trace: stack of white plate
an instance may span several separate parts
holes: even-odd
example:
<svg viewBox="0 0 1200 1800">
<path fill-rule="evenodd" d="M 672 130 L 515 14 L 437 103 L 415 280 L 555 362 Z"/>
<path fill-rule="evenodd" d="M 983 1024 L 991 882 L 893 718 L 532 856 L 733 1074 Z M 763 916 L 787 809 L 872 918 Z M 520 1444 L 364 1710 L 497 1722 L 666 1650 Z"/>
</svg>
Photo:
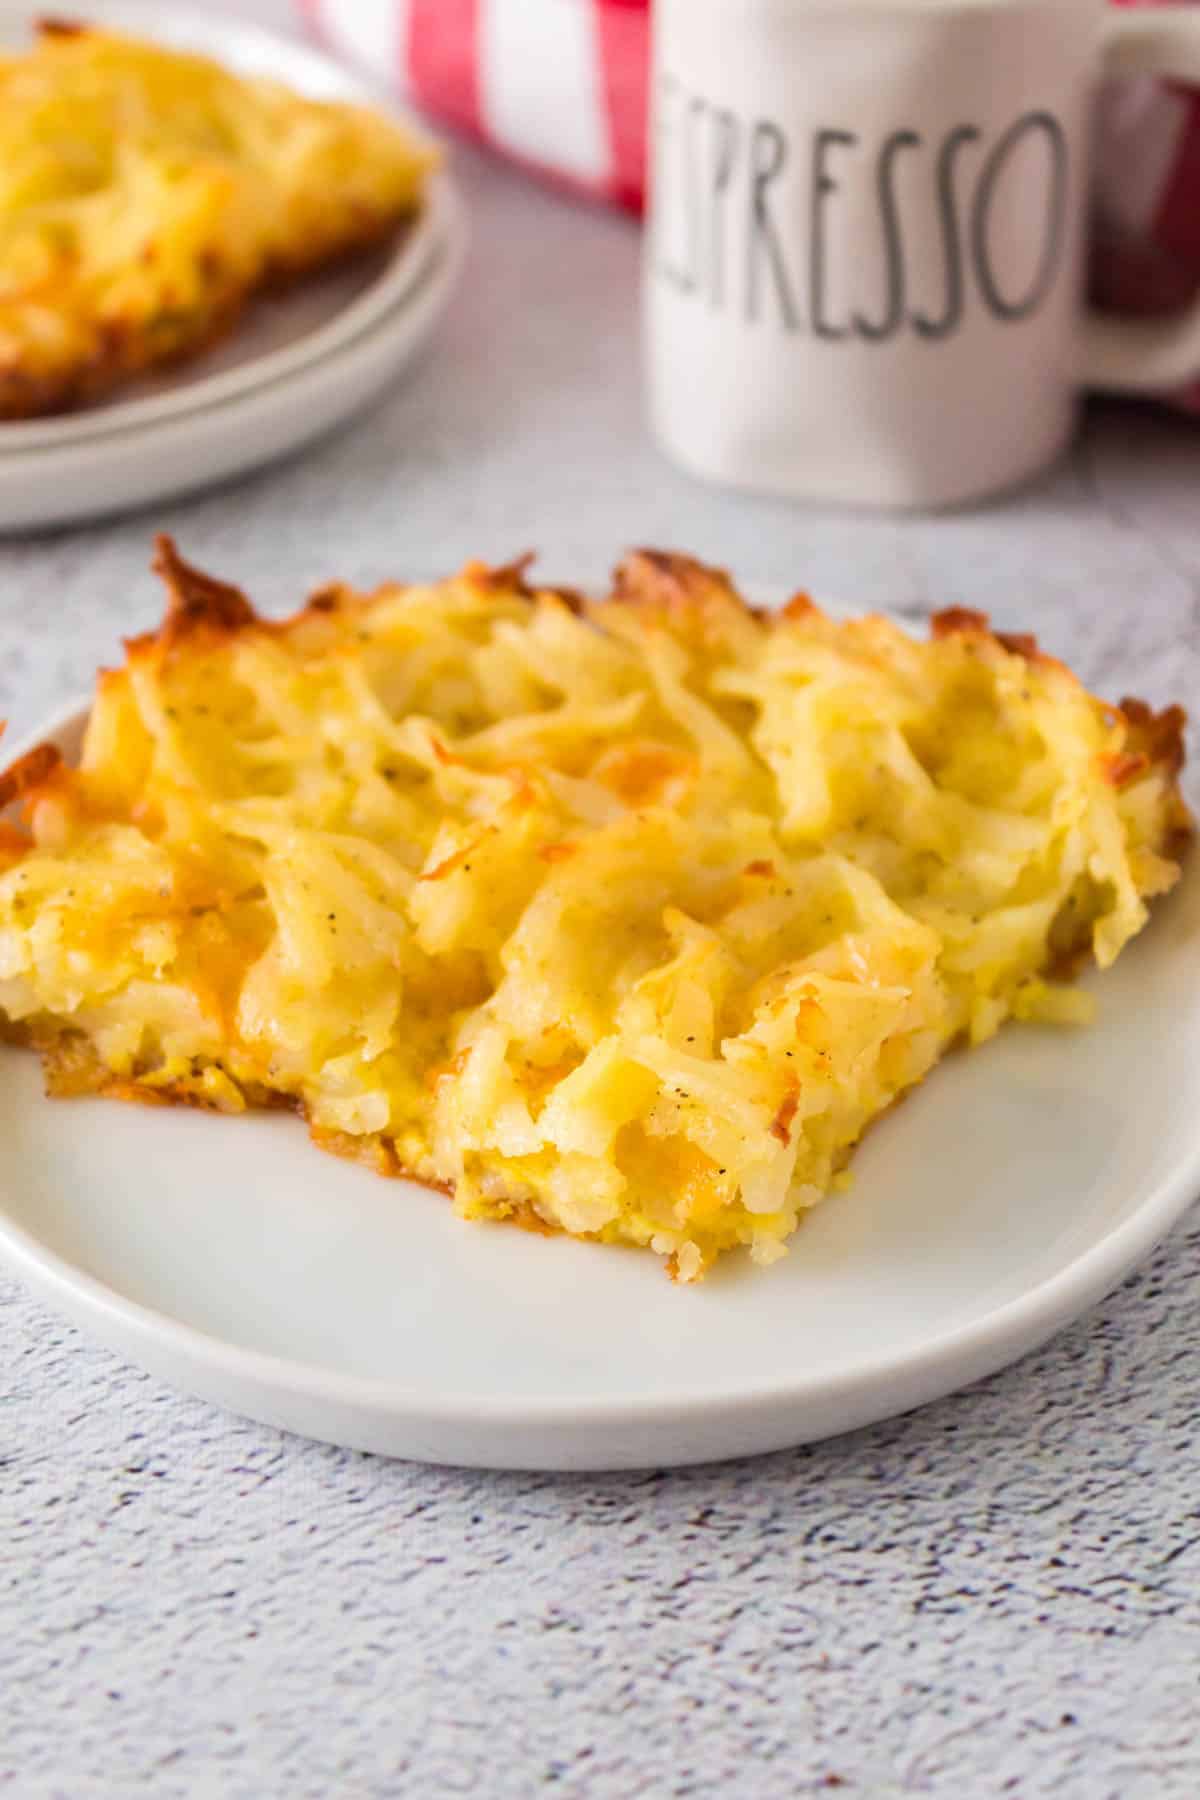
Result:
<svg viewBox="0 0 1200 1800">
<path fill-rule="evenodd" d="M 461 265 L 466 237 L 464 211 L 451 178 L 443 172 L 432 179 L 421 215 L 387 249 L 254 304 L 234 331 L 210 352 L 108 400 L 56 418 L 0 423 L 0 530 L 13 531 L 61 524 L 144 504 L 228 478 L 287 453 L 357 415 L 421 349 L 443 310 Z M 222 16 L 154 5 L 88 5 L 88 19 L 210 55 L 243 74 L 268 74 L 302 93 L 389 108 L 374 90 L 336 63 L 312 49 Z M 28 32 L 8 17 L 0 28 L 4 47 L 28 42 Z"/>
</svg>

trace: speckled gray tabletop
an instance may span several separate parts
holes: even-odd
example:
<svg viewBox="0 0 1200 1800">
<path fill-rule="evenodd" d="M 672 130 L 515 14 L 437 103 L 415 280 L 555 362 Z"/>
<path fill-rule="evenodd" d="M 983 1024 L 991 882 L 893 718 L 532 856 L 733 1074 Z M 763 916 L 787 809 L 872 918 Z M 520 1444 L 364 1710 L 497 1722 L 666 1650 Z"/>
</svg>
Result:
<svg viewBox="0 0 1200 1800">
<path fill-rule="evenodd" d="M 386 1463 L 284 1437 L 180 1397 L 87 1343 L 0 1275 L 0 1789 L 18 1796 L 486 1796 L 786 1796 L 811 1793 L 1061 1796 L 1063 1800 L 1191 1800 L 1200 1790 L 1200 1224 L 1190 1223 L 1098 1310 L 1011 1371 L 910 1417 L 803 1451 L 725 1467 L 592 1478 L 469 1474 Z M 474 220 L 473 261 L 436 347 L 419 371 L 352 430 L 292 464 L 150 516 L 0 546 L 0 700 L 19 731 L 75 690 L 160 603 L 146 568 L 151 530 L 169 528 L 188 554 L 280 610 L 328 575 L 368 582 L 540 546 L 554 577 L 601 570 L 631 541 L 684 545 L 761 584 L 797 585 L 919 614 L 950 601 L 990 609 L 1004 627 L 1030 626 L 1103 690 L 1189 699 L 1200 684 L 1200 428 L 1148 410 L 1096 409 L 1072 457 L 1040 486 L 992 508 L 938 520 L 839 517 L 707 492 L 660 464 L 641 438 L 635 348 L 635 232 L 627 222 L 573 209 L 461 154 Z"/>
</svg>

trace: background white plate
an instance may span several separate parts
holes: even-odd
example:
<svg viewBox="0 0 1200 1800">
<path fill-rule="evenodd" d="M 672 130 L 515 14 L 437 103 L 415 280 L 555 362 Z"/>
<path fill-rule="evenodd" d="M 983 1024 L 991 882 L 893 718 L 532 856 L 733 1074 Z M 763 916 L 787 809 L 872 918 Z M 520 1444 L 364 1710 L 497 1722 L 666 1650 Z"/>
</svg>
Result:
<svg viewBox="0 0 1200 1800">
<path fill-rule="evenodd" d="M 398 232 L 392 246 L 252 304 L 234 330 L 202 355 L 145 378 L 83 408 L 48 419 L 0 422 L 0 455 L 51 447 L 180 416 L 199 405 L 210 405 L 297 370 L 357 336 L 393 310 L 426 272 L 446 232 L 450 182 L 443 173 L 430 181 L 427 204 L 419 217 Z M 241 74 L 268 76 L 314 98 L 347 100 L 392 114 L 427 143 L 431 134 L 399 112 L 392 101 L 354 73 L 314 49 L 218 13 L 134 3 L 103 4 L 81 7 L 81 18 L 207 55 Z M 32 18 L 0 11 L 0 48 L 21 50 L 30 42 Z"/>
<path fill-rule="evenodd" d="M 1097 980 L 1101 1023 L 1081 1033 L 1012 1027 L 979 1052 L 953 1058 L 871 1133 L 855 1161 L 855 1187 L 815 1210 L 785 1261 L 764 1271 L 733 1257 L 697 1288 L 673 1288 L 653 1257 L 457 1221 L 444 1198 L 316 1152 L 299 1122 L 282 1114 L 236 1119 L 97 1101 L 47 1102 L 34 1056 L 0 1050 L 0 1250 L 28 1282 L 95 1336 L 167 1380 L 250 1416 L 345 1445 L 419 1459 L 484 1466 L 564 1469 L 679 1464 L 761 1451 L 829 1435 L 903 1410 L 989 1373 L 1040 1342 L 1112 1287 L 1168 1231 L 1200 1189 L 1200 883 L 1195 868 L 1115 968 Z M 73 755 L 82 721 L 78 712 L 50 732 Z"/>
<path fill-rule="evenodd" d="M 204 355 L 155 375 L 89 407 L 51 419 L 0 422 L 0 532 L 59 525 L 158 500 L 240 473 L 289 451 L 344 422 L 366 406 L 421 348 L 443 309 L 462 261 L 466 232 L 462 203 L 451 177 L 442 170 L 430 180 L 423 212 L 388 248 L 253 304 L 233 332 Z M 129 3 L 87 6 L 87 18 L 212 55 L 242 72 L 268 74 L 316 97 L 345 98 L 389 110 L 389 103 L 362 80 L 315 50 L 218 14 Z M 28 19 L 5 12 L 0 15 L 0 44 L 27 42 Z"/>
<path fill-rule="evenodd" d="M 435 329 L 453 290 L 466 248 L 466 221 L 453 189 L 447 183 L 439 212 L 444 231 L 422 280 L 373 326 L 303 367 L 211 405 L 192 404 L 186 412 L 151 424 L 0 457 L 0 533 L 61 525 L 155 502 L 223 480 L 293 451 L 364 412 L 419 353 Z"/>
</svg>

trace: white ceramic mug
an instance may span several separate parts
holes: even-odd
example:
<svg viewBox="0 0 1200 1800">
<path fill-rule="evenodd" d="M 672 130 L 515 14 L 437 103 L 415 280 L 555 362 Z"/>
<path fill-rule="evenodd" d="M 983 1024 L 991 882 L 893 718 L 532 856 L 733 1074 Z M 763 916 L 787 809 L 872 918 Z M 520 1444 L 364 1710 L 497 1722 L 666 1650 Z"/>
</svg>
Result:
<svg viewBox="0 0 1200 1800">
<path fill-rule="evenodd" d="M 1111 9 L 1103 0 L 655 0 L 651 196 L 643 298 L 651 427 L 664 450 L 691 471 L 720 481 L 793 496 L 877 506 L 940 506 L 968 500 L 1022 481 L 1062 450 L 1070 435 L 1082 386 L 1149 392 L 1200 371 L 1200 306 L 1166 323 L 1125 322 L 1085 312 L 1082 294 L 1090 107 L 1100 76 L 1148 71 L 1200 81 L 1200 11 Z"/>
</svg>

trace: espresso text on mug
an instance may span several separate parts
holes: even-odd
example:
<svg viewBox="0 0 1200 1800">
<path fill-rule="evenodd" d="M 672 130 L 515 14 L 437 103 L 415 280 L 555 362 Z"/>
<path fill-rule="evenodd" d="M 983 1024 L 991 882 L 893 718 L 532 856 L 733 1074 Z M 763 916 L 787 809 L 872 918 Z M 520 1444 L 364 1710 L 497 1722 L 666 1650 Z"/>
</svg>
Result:
<svg viewBox="0 0 1200 1800">
<path fill-rule="evenodd" d="M 832 124 L 805 132 L 799 142 L 769 116 L 745 116 L 692 90 L 664 70 L 655 86 L 654 276 L 702 305 L 784 333 L 882 344 L 905 332 L 932 341 L 953 335 L 972 305 L 1001 322 L 1019 322 L 1038 313 L 1062 267 L 1069 177 L 1068 137 L 1055 113 L 1038 107 L 1020 112 L 1001 130 L 986 131 L 966 119 L 934 134 L 906 125 L 872 136 Z M 846 197 L 868 185 L 880 254 L 872 269 L 871 292 L 835 292 L 830 281 L 828 248 Z M 1032 158 L 1039 159 L 1037 253 L 1031 267 L 1005 269 L 993 220 L 1009 179 Z M 941 263 L 937 304 L 916 304 L 910 291 L 904 196 L 913 193 L 914 179 L 937 218 Z"/>
</svg>

